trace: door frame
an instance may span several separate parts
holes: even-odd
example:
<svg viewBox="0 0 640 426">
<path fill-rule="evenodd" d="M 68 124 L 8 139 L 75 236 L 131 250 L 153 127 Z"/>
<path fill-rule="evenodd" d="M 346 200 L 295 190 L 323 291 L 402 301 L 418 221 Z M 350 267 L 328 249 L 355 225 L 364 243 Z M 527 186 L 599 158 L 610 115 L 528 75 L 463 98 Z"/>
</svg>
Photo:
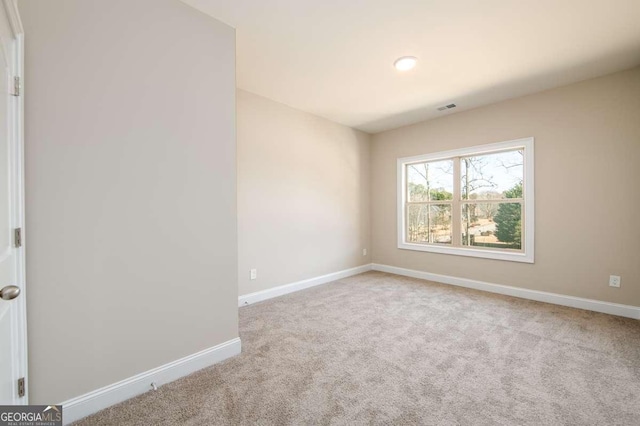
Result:
<svg viewBox="0 0 640 426">
<path fill-rule="evenodd" d="M 11 76 L 19 78 L 20 85 L 18 96 L 12 96 L 9 105 L 9 130 L 11 182 L 10 191 L 13 203 L 13 208 L 11 214 L 11 228 L 21 228 L 21 246 L 16 248 L 14 244 L 16 267 L 16 284 L 21 290 L 21 295 L 15 301 L 17 306 L 12 311 L 13 319 L 16 326 L 12 338 L 12 347 L 18 349 L 13 352 L 12 363 L 17 373 L 14 403 L 18 405 L 25 405 L 29 403 L 27 335 L 27 302 L 25 256 L 25 238 L 24 151 L 24 31 L 17 7 L 17 0 L 1 0 L 15 40 L 12 52 L 7 52 L 11 57 Z M 17 382 L 20 377 L 25 379 L 25 392 L 24 397 L 18 397 Z"/>
</svg>

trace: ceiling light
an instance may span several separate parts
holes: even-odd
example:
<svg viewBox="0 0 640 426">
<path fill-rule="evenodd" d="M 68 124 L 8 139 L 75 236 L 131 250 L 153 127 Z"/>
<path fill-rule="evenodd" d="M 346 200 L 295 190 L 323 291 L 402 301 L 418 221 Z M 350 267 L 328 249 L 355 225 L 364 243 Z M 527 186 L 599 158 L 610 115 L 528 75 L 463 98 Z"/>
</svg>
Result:
<svg viewBox="0 0 640 426">
<path fill-rule="evenodd" d="M 406 71 L 410 70 L 415 67 L 415 66 L 417 62 L 417 58 L 412 56 L 404 56 L 406 57 L 401 57 L 397 59 L 394 63 L 395 68 L 399 71 Z"/>
</svg>

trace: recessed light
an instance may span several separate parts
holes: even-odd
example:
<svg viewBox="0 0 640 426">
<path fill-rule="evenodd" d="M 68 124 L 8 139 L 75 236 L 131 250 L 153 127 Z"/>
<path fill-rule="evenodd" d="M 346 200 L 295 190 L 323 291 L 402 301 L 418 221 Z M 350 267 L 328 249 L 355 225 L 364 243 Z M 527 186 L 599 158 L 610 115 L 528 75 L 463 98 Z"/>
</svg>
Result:
<svg viewBox="0 0 640 426">
<path fill-rule="evenodd" d="M 410 70 L 415 67 L 415 66 L 417 62 L 417 58 L 412 56 L 405 56 L 397 59 L 394 63 L 395 68 L 399 71 L 406 71 Z"/>
</svg>

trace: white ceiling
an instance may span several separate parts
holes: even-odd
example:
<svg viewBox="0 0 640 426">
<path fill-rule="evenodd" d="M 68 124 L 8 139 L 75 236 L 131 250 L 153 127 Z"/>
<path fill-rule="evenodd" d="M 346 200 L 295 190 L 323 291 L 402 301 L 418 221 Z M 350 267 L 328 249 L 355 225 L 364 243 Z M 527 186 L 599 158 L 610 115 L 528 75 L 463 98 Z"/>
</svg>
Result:
<svg viewBox="0 0 640 426">
<path fill-rule="evenodd" d="M 373 133 L 447 114 L 633 67 L 640 64 L 640 0 L 260 0 L 182 0 L 237 29 L 237 84 L 239 88 L 358 129 Z M 419 62 L 414 70 L 401 74 L 393 68 L 394 59 L 404 55 L 418 56 Z M 435 108 L 454 101 L 459 108 L 438 113 Z"/>
</svg>

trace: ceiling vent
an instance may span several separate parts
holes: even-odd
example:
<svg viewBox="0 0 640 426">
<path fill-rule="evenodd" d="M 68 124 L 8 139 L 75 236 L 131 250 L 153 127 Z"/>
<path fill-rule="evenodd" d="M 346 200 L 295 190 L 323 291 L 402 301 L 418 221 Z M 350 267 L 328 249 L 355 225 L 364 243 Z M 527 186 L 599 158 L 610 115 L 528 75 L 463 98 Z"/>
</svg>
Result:
<svg viewBox="0 0 640 426">
<path fill-rule="evenodd" d="M 437 108 L 438 111 L 444 111 L 449 109 L 456 108 L 456 104 L 452 104 L 454 103 L 450 104 Z"/>
</svg>

